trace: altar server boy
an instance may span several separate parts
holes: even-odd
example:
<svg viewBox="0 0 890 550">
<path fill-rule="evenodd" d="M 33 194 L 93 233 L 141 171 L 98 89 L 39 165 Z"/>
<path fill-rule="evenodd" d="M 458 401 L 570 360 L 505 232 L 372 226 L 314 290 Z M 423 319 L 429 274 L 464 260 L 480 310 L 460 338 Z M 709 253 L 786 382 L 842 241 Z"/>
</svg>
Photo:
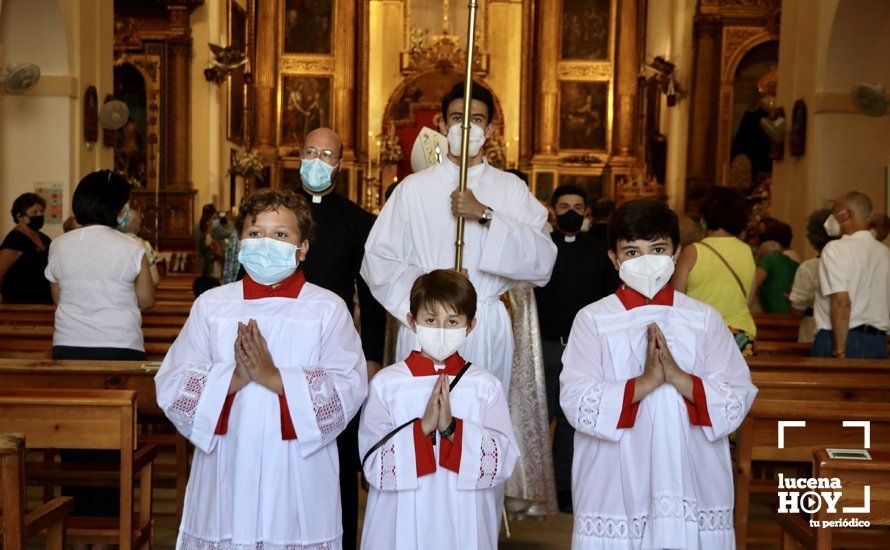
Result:
<svg viewBox="0 0 890 550">
<path fill-rule="evenodd" d="M 177 544 L 177 549 L 245 548 L 270 550 L 288 548 L 341 548 L 341 529 L 336 438 L 357 412 L 367 393 L 366 365 L 359 338 L 344 302 L 333 293 L 306 282 L 298 263 L 306 258 L 313 224 L 306 200 L 290 191 L 265 190 L 254 193 L 242 204 L 238 225 L 241 238 L 239 260 L 248 275 L 241 281 L 210 290 L 196 300 L 185 326 L 168 353 L 156 377 L 158 403 L 176 428 L 196 446 Z"/>
<path fill-rule="evenodd" d="M 519 457 L 502 383 L 483 366 L 467 363 L 456 351 L 476 326 L 476 292 L 467 277 L 453 270 L 435 270 L 418 278 L 412 286 L 407 323 L 416 334 L 420 349 L 410 353 L 406 360 L 385 368 L 374 377 L 360 422 L 359 441 L 365 475 L 371 486 L 366 509 L 361 548 L 365 550 L 394 550 L 444 549 L 481 550 L 496 549 L 501 512 L 495 488 L 509 478 Z"/>
<path fill-rule="evenodd" d="M 717 310 L 671 289 L 669 282 L 679 250 L 678 216 L 661 202 L 649 199 L 627 202 L 614 212 L 609 225 L 609 253 L 623 283 L 617 292 L 582 309 L 575 319 L 563 358 L 560 403 L 570 423 L 576 429 L 573 471 L 574 549 L 734 549 L 733 512 L 733 482 L 728 435 L 739 427 L 756 395 L 747 365 Z"/>
</svg>

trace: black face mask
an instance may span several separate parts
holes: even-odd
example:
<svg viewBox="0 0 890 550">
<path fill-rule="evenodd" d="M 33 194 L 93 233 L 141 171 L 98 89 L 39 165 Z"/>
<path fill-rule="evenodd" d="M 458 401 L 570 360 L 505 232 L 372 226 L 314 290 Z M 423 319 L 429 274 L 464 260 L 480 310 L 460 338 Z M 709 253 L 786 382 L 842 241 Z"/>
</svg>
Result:
<svg viewBox="0 0 890 550">
<path fill-rule="evenodd" d="M 569 233 L 578 233 L 583 225 L 584 217 L 573 210 L 569 210 L 556 218 L 558 228 L 563 231 Z"/>
<path fill-rule="evenodd" d="M 27 226 L 34 231 L 39 231 L 44 225 L 45 217 L 42 215 L 38 216 L 30 216 L 29 222 L 28 222 Z"/>
</svg>

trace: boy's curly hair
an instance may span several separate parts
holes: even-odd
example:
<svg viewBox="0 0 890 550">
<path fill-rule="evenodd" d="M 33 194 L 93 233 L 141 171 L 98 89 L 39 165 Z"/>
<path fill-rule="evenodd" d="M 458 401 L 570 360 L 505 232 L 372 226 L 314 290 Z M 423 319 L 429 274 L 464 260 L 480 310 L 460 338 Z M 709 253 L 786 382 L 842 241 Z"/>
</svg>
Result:
<svg viewBox="0 0 890 550">
<path fill-rule="evenodd" d="M 293 212 L 296 218 L 298 228 L 302 239 L 310 239 L 314 236 L 315 224 L 308 203 L 304 197 L 290 190 L 262 189 L 252 193 L 242 200 L 236 223 L 236 228 L 240 236 L 245 222 L 249 219 L 253 224 L 260 213 L 284 208 Z"/>
</svg>

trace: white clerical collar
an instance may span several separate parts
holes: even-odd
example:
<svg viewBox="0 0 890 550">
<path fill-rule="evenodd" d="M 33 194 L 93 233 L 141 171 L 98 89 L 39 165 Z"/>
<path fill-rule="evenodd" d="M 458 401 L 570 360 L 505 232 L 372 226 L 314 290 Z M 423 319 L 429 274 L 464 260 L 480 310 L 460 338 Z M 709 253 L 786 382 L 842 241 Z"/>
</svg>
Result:
<svg viewBox="0 0 890 550">
<path fill-rule="evenodd" d="M 311 199 L 313 204 L 319 204 L 322 202 L 322 198 L 324 198 L 320 195 L 317 195 L 313 194 Z"/>
<path fill-rule="evenodd" d="M 576 235 L 565 235 L 564 238 L 564 242 L 568 243 L 572 243 L 576 241 Z"/>
</svg>

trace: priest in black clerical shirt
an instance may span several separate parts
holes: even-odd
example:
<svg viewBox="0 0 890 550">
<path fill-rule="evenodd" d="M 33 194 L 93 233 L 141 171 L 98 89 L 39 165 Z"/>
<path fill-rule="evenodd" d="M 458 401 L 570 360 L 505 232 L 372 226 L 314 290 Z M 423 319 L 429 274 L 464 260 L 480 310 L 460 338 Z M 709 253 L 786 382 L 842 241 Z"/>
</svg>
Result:
<svg viewBox="0 0 890 550">
<path fill-rule="evenodd" d="M 617 272 L 609 259 L 606 244 L 581 230 L 587 211 L 587 192 L 576 185 L 559 186 L 554 192 L 551 202 L 556 220 L 556 229 L 550 234 L 558 250 L 552 275 L 547 285 L 535 289 L 541 334 L 549 415 L 556 418 L 553 452 L 559 508 L 563 511 L 571 511 L 571 475 L 574 431 L 559 406 L 559 376 L 562 369 L 561 357 L 575 316 L 580 309 L 614 292 L 618 285 Z"/>
<path fill-rule="evenodd" d="M 367 360 L 369 377 L 380 370 L 383 353 L 386 321 L 385 311 L 373 297 L 359 274 L 364 252 L 364 246 L 375 217 L 335 191 L 333 183 L 339 171 L 343 145 L 336 133 L 326 128 L 320 128 L 308 133 L 301 151 L 301 191 L 309 202 L 316 228 L 310 252 L 301 265 L 308 281 L 335 293 L 343 299 L 351 312 L 354 308 L 354 300 L 357 288 L 359 304 L 362 346 Z M 343 517 L 343 549 L 352 550 L 356 548 L 358 512 L 358 489 L 357 474 L 360 468 L 358 456 L 357 433 L 358 414 L 337 440 L 340 462 L 340 480 Z"/>
</svg>

